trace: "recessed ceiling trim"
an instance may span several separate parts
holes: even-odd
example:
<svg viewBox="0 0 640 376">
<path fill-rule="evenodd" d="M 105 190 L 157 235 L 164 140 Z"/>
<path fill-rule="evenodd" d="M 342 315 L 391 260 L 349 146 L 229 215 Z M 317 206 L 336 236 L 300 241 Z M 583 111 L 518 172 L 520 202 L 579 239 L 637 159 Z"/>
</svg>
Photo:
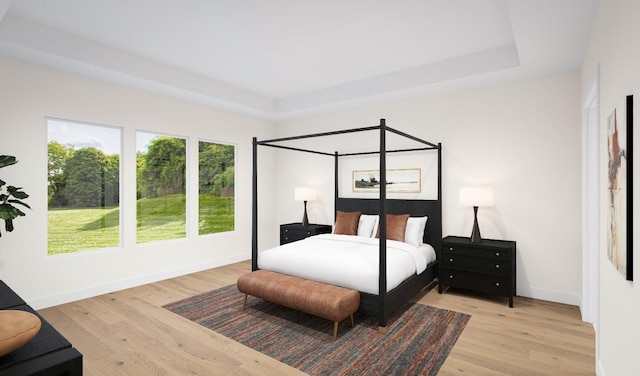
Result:
<svg viewBox="0 0 640 376">
<path fill-rule="evenodd" d="M 69 72 L 78 73 L 77 69 L 87 76 L 104 80 L 115 80 L 119 83 L 130 86 L 167 93 L 172 89 L 182 93 L 178 96 L 201 97 L 200 103 L 206 97 L 219 103 L 228 102 L 225 106 L 243 107 L 268 114 L 274 114 L 276 110 L 275 100 L 254 93 L 219 81 L 188 72 L 104 45 L 7 14 L 0 24 L 0 40 L 5 46 L 0 51 L 6 58 L 18 58 L 23 61 L 44 65 Z M 73 69 L 64 65 L 73 64 Z"/>
<path fill-rule="evenodd" d="M 489 72 L 518 67 L 520 63 L 516 44 L 506 46 L 460 57 L 423 65 L 367 79 L 314 91 L 277 100 L 277 113 L 285 113 L 330 104 L 337 102 L 413 88 Z"/>
<path fill-rule="evenodd" d="M 13 0 L 0 0 L 0 21 L 1 21 L 10 7 L 13 2 Z"/>
</svg>

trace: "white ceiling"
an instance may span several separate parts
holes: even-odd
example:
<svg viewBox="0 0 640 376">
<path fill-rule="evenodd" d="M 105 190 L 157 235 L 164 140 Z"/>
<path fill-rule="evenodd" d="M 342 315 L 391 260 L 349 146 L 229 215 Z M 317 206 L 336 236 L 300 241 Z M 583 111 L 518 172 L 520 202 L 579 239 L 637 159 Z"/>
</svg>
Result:
<svg viewBox="0 0 640 376">
<path fill-rule="evenodd" d="M 596 0 L 196 0 L 0 0 L 0 57 L 30 62 L 70 72 L 272 119 L 370 101 L 426 93 L 453 87 L 515 79 L 579 69 L 595 12 Z"/>
</svg>

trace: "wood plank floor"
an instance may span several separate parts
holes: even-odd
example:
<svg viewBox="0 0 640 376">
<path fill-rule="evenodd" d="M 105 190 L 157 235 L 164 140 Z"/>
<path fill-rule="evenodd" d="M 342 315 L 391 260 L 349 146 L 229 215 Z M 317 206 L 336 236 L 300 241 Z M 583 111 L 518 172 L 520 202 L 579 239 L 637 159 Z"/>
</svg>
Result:
<svg viewBox="0 0 640 376">
<path fill-rule="evenodd" d="M 250 270 L 250 262 L 246 261 L 206 271 L 41 310 L 38 312 L 53 325 L 84 355 L 84 375 L 303 375 L 303 373 L 161 308 L 165 304 L 203 292 L 235 283 L 239 275 Z M 450 290 L 441 295 L 432 286 L 414 298 L 420 303 L 470 314 L 472 317 L 440 371 L 440 375 L 595 375 L 595 340 L 592 326 L 581 321 L 579 308 L 516 296 L 513 309 L 508 308 L 506 299 L 499 299 Z"/>
</svg>

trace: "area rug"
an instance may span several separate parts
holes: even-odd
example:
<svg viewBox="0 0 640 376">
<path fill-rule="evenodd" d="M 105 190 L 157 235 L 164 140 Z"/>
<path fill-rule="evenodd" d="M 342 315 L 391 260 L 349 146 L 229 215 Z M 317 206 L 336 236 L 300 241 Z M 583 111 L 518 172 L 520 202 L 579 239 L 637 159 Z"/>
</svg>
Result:
<svg viewBox="0 0 640 376">
<path fill-rule="evenodd" d="M 333 323 L 326 320 L 249 296 L 246 309 L 242 309 L 244 295 L 238 291 L 235 284 L 165 305 L 164 308 L 225 336 L 311 375 L 436 375 L 471 317 L 465 314 L 409 302 L 388 320 L 387 334 L 379 334 L 377 319 L 356 313 L 354 329 L 350 326 L 349 319 L 340 324 L 337 340 L 333 340 Z"/>
</svg>

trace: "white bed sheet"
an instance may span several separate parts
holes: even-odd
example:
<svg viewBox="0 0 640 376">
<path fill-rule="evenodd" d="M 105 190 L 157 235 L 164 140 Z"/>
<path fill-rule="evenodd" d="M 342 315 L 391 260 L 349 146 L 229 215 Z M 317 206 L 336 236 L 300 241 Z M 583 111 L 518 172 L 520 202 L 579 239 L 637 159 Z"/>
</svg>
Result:
<svg viewBox="0 0 640 376">
<path fill-rule="evenodd" d="M 258 268 L 277 272 L 353 289 L 378 295 L 379 247 L 378 239 L 346 235 L 322 234 L 262 251 L 258 254 Z M 410 276 L 423 272 L 429 263 L 435 261 L 436 257 L 435 249 L 426 243 L 417 248 L 410 244 L 391 240 L 387 240 L 387 291 L 390 291 Z"/>
</svg>

